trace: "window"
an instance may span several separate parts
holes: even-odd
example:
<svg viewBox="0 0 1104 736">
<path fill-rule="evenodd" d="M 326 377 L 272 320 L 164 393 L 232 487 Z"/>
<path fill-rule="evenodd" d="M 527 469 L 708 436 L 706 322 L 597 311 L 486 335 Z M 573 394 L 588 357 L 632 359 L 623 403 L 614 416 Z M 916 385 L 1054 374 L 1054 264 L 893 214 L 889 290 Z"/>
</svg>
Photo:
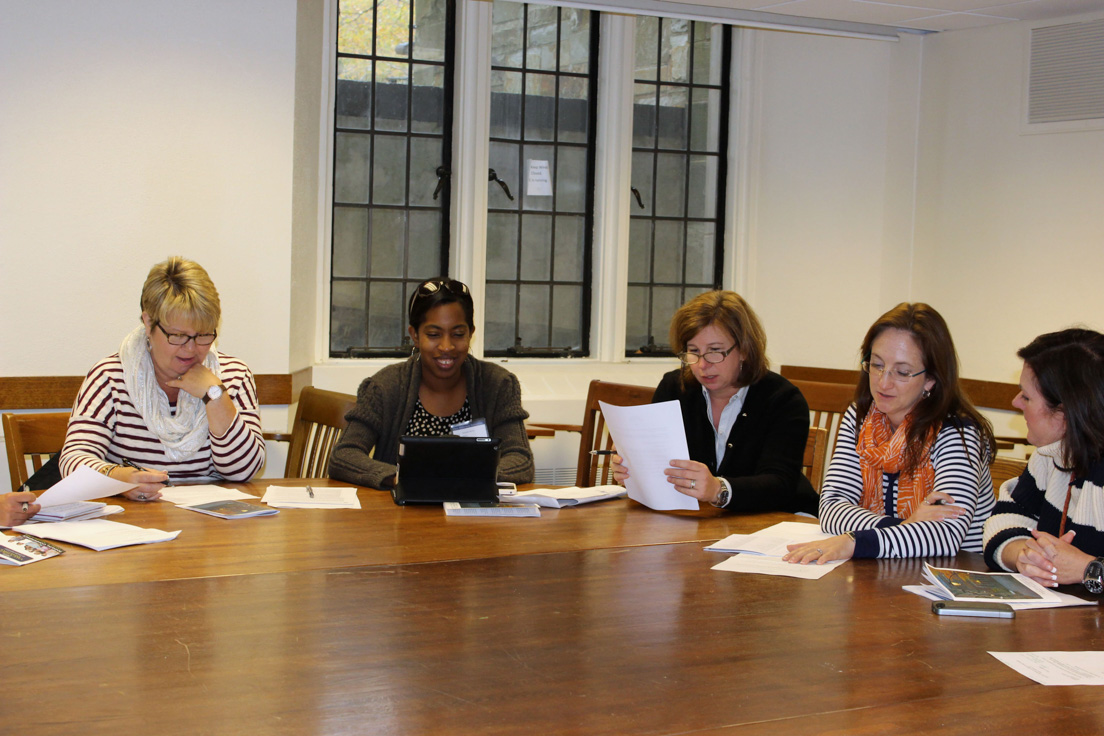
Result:
<svg viewBox="0 0 1104 736">
<path fill-rule="evenodd" d="M 594 114 L 598 37 L 596 12 L 495 0 L 493 14 L 491 97 L 490 177 L 503 181 L 506 185 L 489 189 L 487 239 L 485 353 L 489 355 L 586 355 L 589 349 L 591 232 L 593 228 Z"/>
<path fill-rule="evenodd" d="M 330 357 L 409 354 L 405 306 L 414 284 L 446 272 L 449 212 L 448 174 L 451 161 L 451 89 L 453 5 L 449 0 L 340 0 L 338 10 L 337 82 L 335 102 Z"/>
<path fill-rule="evenodd" d="M 671 317 L 681 304 L 699 293 L 722 286 L 723 248 L 731 30 L 725 25 L 668 18 L 638 17 L 636 22 L 632 181 L 628 304 L 626 334 L 626 355 L 671 355 L 666 336 Z"/>
</svg>

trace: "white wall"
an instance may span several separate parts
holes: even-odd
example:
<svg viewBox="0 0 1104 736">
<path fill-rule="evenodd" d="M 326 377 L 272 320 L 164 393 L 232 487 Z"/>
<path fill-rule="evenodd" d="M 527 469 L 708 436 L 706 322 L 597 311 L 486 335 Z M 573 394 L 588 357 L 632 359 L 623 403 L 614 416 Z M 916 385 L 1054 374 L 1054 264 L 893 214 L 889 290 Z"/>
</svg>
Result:
<svg viewBox="0 0 1104 736">
<path fill-rule="evenodd" d="M 936 305 L 951 324 L 966 376 L 1016 382 L 1020 365 L 1014 353 L 1037 335 L 1082 322 L 1093 329 L 1104 329 L 1104 215 L 1104 130 L 1033 135 L 1021 131 L 1021 98 L 1030 23 L 1019 23 L 938 34 L 925 39 L 923 77 L 914 297 Z"/>
</svg>

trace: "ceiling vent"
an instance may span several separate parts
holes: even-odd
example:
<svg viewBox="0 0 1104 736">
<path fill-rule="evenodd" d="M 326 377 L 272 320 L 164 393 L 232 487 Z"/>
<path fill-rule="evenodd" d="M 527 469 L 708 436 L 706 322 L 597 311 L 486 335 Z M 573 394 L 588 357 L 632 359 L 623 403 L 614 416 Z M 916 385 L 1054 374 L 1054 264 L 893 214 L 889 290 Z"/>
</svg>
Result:
<svg viewBox="0 0 1104 736">
<path fill-rule="evenodd" d="M 1035 28 L 1031 30 L 1027 123 L 1032 124 L 1096 120 L 1104 120 L 1104 19 Z"/>
</svg>

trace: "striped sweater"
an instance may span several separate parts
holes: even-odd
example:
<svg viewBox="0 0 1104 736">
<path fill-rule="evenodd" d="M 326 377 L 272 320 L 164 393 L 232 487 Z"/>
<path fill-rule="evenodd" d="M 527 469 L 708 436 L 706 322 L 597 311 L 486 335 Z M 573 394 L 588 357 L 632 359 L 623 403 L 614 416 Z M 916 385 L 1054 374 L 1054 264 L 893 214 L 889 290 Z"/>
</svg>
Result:
<svg viewBox="0 0 1104 736">
<path fill-rule="evenodd" d="M 119 464 L 124 457 L 142 467 L 167 472 L 173 481 L 194 482 L 215 480 L 248 481 L 264 466 L 265 448 L 260 425 L 255 382 L 249 368 L 240 360 L 220 354 L 221 379 L 237 409 L 237 414 L 227 432 L 221 437 L 212 436 L 196 454 L 181 461 L 172 461 L 166 455 L 160 439 L 150 431 L 132 403 L 124 381 L 122 364 L 117 353 L 96 364 L 88 374 L 78 394 L 69 423 L 65 443 L 59 457 L 62 475 L 68 475 L 84 464 L 97 471 L 109 464 Z"/>
<path fill-rule="evenodd" d="M 955 498 L 955 505 L 965 508 L 967 513 L 957 519 L 906 524 L 894 515 L 879 515 L 860 506 L 862 494 L 862 472 L 857 451 L 856 408 L 852 404 L 842 420 L 837 444 L 823 484 L 819 513 L 823 532 L 835 534 L 857 531 L 855 557 L 912 557 L 953 555 L 960 550 L 980 552 L 982 548 L 982 529 L 995 504 L 992 481 L 980 436 L 973 425 L 960 425 L 951 420 L 945 422 L 931 449 L 931 457 L 935 473 L 934 491 L 944 492 Z M 885 473 L 883 477 L 885 507 L 890 514 L 896 514 L 897 474 Z"/>
<path fill-rule="evenodd" d="M 1013 539 L 1030 537 L 1030 530 L 1037 529 L 1058 537 L 1062 514 L 1068 491 L 1070 497 L 1066 530 L 1076 531 L 1073 546 L 1093 556 L 1104 556 L 1104 460 L 1098 461 L 1091 469 L 1087 478 L 1078 479 L 1070 491 L 1070 473 L 1059 469 L 1055 461 L 1062 455 L 1062 441 L 1038 448 L 1028 462 L 1028 467 L 1019 478 L 1008 480 L 1002 486 L 994 513 L 984 527 L 984 551 L 987 564 L 993 569 L 1006 569 L 1001 560 L 1002 548 Z"/>
</svg>

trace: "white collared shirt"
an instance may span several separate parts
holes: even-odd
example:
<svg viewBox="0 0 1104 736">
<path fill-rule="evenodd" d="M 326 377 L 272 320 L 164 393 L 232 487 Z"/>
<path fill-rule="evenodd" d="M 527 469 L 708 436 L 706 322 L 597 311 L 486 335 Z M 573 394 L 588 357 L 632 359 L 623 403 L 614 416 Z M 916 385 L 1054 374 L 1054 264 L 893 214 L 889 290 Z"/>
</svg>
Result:
<svg viewBox="0 0 1104 736">
<path fill-rule="evenodd" d="M 728 437 L 742 409 L 749 387 L 745 386 L 741 388 L 731 397 L 721 413 L 719 422 L 715 426 L 713 421 L 711 400 L 707 390 L 703 385 L 702 389 L 706 405 L 707 416 L 714 433 L 716 465 L 718 471 L 726 450 Z"/>
</svg>

